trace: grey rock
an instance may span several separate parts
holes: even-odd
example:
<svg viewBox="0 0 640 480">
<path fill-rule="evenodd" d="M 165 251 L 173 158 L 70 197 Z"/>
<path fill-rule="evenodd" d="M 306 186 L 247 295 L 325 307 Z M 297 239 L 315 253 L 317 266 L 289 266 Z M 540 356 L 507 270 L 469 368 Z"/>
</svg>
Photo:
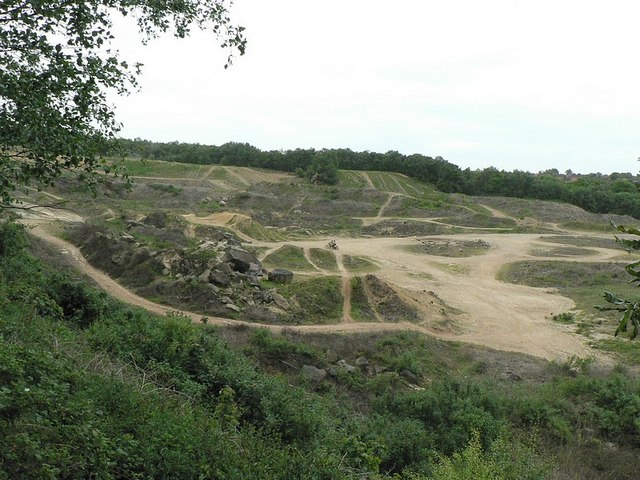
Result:
<svg viewBox="0 0 640 480">
<path fill-rule="evenodd" d="M 230 264 L 234 270 L 244 273 L 248 272 L 251 268 L 251 264 L 260 264 L 259 260 L 255 256 L 244 250 L 236 248 L 232 248 L 226 252 L 222 258 L 222 262 L 223 261 Z"/>
<path fill-rule="evenodd" d="M 230 282 L 230 277 L 225 273 L 219 270 L 210 271 L 209 277 L 209 281 L 214 284 L 221 287 L 225 287 L 229 286 Z"/>
<path fill-rule="evenodd" d="M 402 370 L 399 375 L 409 382 L 413 384 L 415 384 L 419 383 L 419 379 L 417 375 L 416 375 L 412 372 L 408 370 Z"/>
<path fill-rule="evenodd" d="M 198 278 L 201 281 L 207 283 L 210 281 L 210 277 L 211 271 L 210 269 L 205 269 L 204 272 L 199 275 Z"/>
<path fill-rule="evenodd" d="M 360 357 L 358 358 L 357 358 L 355 363 L 357 367 L 359 367 L 363 369 L 368 369 L 369 365 L 370 365 L 368 359 L 365 357 Z"/>
<path fill-rule="evenodd" d="M 251 275 L 259 276 L 262 275 L 262 267 L 260 263 L 251 263 L 249 269 L 247 273 Z"/>
<path fill-rule="evenodd" d="M 347 363 L 346 360 L 342 359 L 337 362 L 337 366 L 348 373 L 350 373 L 357 370 L 357 368 Z"/>
<path fill-rule="evenodd" d="M 504 372 L 503 377 L 504 379 L 512 381 L 523 381 L 522 376 L 517 373 L 508 370 Z"/>
<path fill-rule="evenodd" d="M 236 312 L 240 312 L 240 308 L 237 306 L 231 303 L 227 303 L 225 306 L 229 309 Z"/>
<path fill-rule="evenodd" d="M 129 255 L 127 250 L 122 250 L 118 252 L 117 252 L 112 255 L 111 260 L 114 264 L 119 265 L 123 265 L 127 263 L 128 263 L 128 261 Z"/>
<path fill-rule="evenodd" d="M 280 268 L 276 268 L 268 273 L 268 279 L 273 282 L 283 284 L 292 282 L 294 276 L 293 272 L 287 269 Z"/>
<path fill-rule="evenodd" d="M 320 369 L 314 366 L 310 365 L 303 365 L 301 369 L 302 374 L 307 377 L 315 383 L 319 383 L 323 381 L 327 376 L 327 371 L 323 369 Z"/>
<path fill-rule="evenodd" d="M 325 352 L 325 356 L 326 360 L 330 363 L 333 363 L 337 361 L 338 360 L 338 356 L 336 352 L 333 350 L 328 350 Z"/>
<path fill-rule="evenodd" d="M 232 304 L 232 300 L 227 296 L 222 296 L 224 297 L 221 297 L 220 301 L 225 304 Z"/>
<path fill-rule="evenodd" d="M 273 302 L 279 307 L 286 310 L 289 308 L 289 302 L 280 294 L 275 292 L 271 294 Z"/>
<path fill-rule="evenodd" d="M 256 287 L 260 287 L 261 284 L 259 279 L 254 275 L 247 275 L 247 280 L 250 286 Z"/>
<path fill-rule="evenodd" d="M 126 228 L 139 227 L 143 225 L 142 223 L 135 220 L 129 219 L 127 220 L 125 220 L 125 222 Z"/>
<path fill-rule="evenodd" d="M 145 217 L 142 221 L 143 224 L 153 226 L 157 228 L 162 229 L 166 227 L 167 216 L 166 212 L 158 211 L 150 213 L 147 217 Z"/>
</svg>

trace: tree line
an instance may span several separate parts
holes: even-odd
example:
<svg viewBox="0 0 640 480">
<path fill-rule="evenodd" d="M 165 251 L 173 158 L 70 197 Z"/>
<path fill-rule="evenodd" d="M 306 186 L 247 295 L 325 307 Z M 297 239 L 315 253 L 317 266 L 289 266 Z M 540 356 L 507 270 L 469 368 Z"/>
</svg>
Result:
<svg viewBox="0 0 640 480">
<path fill-rule="evenodd" d="M 172 142 L 161 143 L 136 139 L 121 141 L 124 148 L 130 154 L 141 158 L 199 164 L 214 164 L 263 168 L 295 173 L 312 178 L 320 183 L 333 184 L 338 182 L 337 169 L 358 170 L 371 170 L 400 173 L 431 184 L 439 190 L 449 193 L 461 193 L 472 195 L 504 196 L 566 202 L 595 213 L 612 213 L 630 215 L 640 219 L 639 177 L 630 173 L 594 174 L 575 174 L 569 170 L 562 174 L 556 169 L 535 173 L 524 171 L 504 171 L 491 167 L 477 170 L 463 169 L 441 157 L 431 157 L 420 154 L 404 155 L 394 150 L 383 153 L 366 151 L 358 152 L 347 149 L 305 149 L 264 151 L 247 143 L 231 142 L 218 146 Z"/>
</svg>

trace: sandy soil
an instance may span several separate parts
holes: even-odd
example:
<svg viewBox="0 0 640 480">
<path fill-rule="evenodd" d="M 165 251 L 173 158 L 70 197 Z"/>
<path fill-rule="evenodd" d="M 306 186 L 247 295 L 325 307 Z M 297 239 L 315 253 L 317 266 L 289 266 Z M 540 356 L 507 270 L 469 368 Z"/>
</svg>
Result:
<svg viewBox="0 0 640 480">
<path fill-rule="evenodd" d="M 339 238 L 337 257 L 339 273 L 343 277 L 344 315 L 342 323 L 331 325 L 292 326 L 263 325 L 275 331 L 286 329 L 303 332 L 326 332 L 385 331 L 408 330 L 430 334 L 441 338 L 478 344 L 501 350 L 520 352 L 551 360 L 565 360 L 572 356 L 595 356 L 601 361 L 609 363 L 608 357 L 593 351 L 586 343 L 585 338 L 565 331 L 558 325 L 551 322 L 550 316 L 574 308 L 573 302 L 551 290 L 505 283 L 496 279 L 497 272 L 506 264 L 527 259 L 544 260 L 546 257 L 533 257 L 527 253 L 537 247 L 549 247 L 548 243 L 539 241 L 541 234 L 468 234 L 438 235 L 437 240 L 473 240 L 480 238 L 493 246 L 483 255 L 460 258 L 441 257 L 406 251 L 403 246 L 418 244 L 418 238 Z M 433 307 L 426 305 L 432 291 L 449 306 L 461 311 L 455 331 L 430 328 L 427 321 L 420 325 L 409 323 L 373 323 L 353 322 L 350 316 L 350 274 L 344 267 L 341 257 L 346 254 L 368 257 L 381 267 L 376 275 L 389 283 L 400 287 L 418 301 L 422 298 L 425 303 L 423 313 L 433 312 Z M 80 271 L 94 279 L 101 288 L 122 301 L 145 308 L 155 313 L 164 314 L 174 310 L 139 297 L 87 263 L 78 249 L 66 242 L 49 234 L 41 225 L 36 225 L 31 233 L 53 245 L 69 258 Z M 252 241 L 254 245 L 268 248 L 267 254 L 286 244 L 301 246 L 307 253 L 310 248 L 326 248 L 328 238 L 280 242 L 266 242 Z M 208 225 L 232 225 L 239 214 L 221 213 L 205 217 L 187 216 L 190 222 Z M 614 261 L 621 255 L 619 251 L 593 247 L 597 254 L 583 257 L 572 257 L 566 260 L 591 262 Z M 65 212 L 59 213 L 44 210 L 41 214 L 41 221 L 48 222 L 55 218 L 65 221 L 78 221 L 77 217 Z M 257 324 L 215 317 L 208 317 L 209 323 L 223 325 L 245 324 L 254 326 Z M 189 312 L 182 312 L 198 323 L 203 315 Z M 320 269 L 319 274 L 328 274 Z"/>
</svg>

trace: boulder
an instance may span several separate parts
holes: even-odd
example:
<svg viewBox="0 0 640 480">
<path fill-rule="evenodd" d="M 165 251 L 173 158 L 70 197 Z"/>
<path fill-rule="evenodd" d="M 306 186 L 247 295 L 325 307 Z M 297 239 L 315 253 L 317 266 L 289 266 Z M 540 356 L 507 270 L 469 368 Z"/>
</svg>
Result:
<svg viewBox="0 0 640 480">
<path fill-rule="evenodd" d="M 219 270 L 211 270 L 209 273 L 209 281 L 213 284 L 221 287 L 225 287 L 229 286 L 230 282 L 230 277 L 225 273 Z"/>
<path fill-rule="evenodd" d="M 417 375 L 410 371 L 405 369 L 400 372 L 400 376 L 412 384 L 417 384 L 419 383 L 419 379 Z"/>
<path fill-rule="evenodd" d="M 337 362 L 337 366 L 339 367 L 346 372 L 349 373 L 353 372 L 357 370 L 357 368 L 349 364 L 343 359 Z"/>
<path fill-rule="evenodd" d="M 253 255 L 248 252 L 247 251 L 235 248 L 230 248 L 224 255 L 222 259 L 225 262 L 230 264 L 234 270 L 244 273 L 248 272 L 251 268 L 251 264 L 260 264 L 259 260 Z"/>
<path fill-rule="evenodd" d="M 274 292 L 271 294 L 273 302 L 279 307 L 285 310 L 289 309 L 289 302 L 280 294 L 276 292 Z"/>
<path fill-rule="evenodd" d="M 158 211 L 150 213 L 147 217 L 145 217 L 142 221 L 143 224 L 153 226 L 159 229 L 162 229 L 166 227 L 167 216 L 166 212 Z"/>
<path fill-rule="evenodd" d="M 257 276 L 261 276 L 262 274 L 262 267 L 260 263 L 256 263 L 251 263 L 249 269 L 247 273 L 251 275 Z"/>
<path fill-rule="evenodd" d="M 301 369 L 302 374 L 307 377 L 315 383 L 319 383 L 323 381 L 327 376 L 327 371 L 323 369 L 320 369 L 314 366 L 310 365 L 303 365 Z"/>
<path fill-rule="evenodd" d="M 210 281 L 211 270 L 209 269 L 205 269 L 204 272 L 199 275 L 198 278 L 201 281 L 207 283 Z"/>
<path fill-rule="evenodd" d="M 287 283 L 291 283 L 293 279 L 293 272 L 289 270 L 281 268 L 276 268 L 268 273 L 268 279 L 273 282 L 283 284 Z"/>
<path fill-rule="evenodd" d="M 229 309 L 235 312 L 240 312 L 240 308 L 237 306 L 231 303 L 228 303 L 224 306 Z"/>
<path fill-rule="evenodd" d="M 130 261 L 129 260 L 130 255 L 128 250 L 122 250 L 117 252 L 112 255 L 111 260 L 114 264 L 121 266 L 126 264 Z"/>
<path fill-rule="evenodd" d="M 358 358 L 357 358 L 355 363 L 357 367 L 359 367 L 362 369 L 368 369 L 369 367 L 369 362 L 367 358 L 365 357 L 360 357 Z"/>
</svg>

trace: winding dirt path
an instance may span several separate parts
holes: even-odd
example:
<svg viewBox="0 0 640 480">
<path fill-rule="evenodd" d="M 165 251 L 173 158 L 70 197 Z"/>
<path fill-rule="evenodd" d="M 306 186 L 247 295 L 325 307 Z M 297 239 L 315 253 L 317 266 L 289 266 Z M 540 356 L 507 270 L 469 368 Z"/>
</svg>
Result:
<svg viewBox="0 0 640 480">
<path fill-rule="evenodd" d="M 551 245 L 538 239 L 548 235 L 533 234 L 483 234 L 481 238 L 493 246 L 484 255 L 459 258 L 441 257 L 408 251 L 406 247 L 418 244 L 418 238 L 339 238 L 340 253 L 335 256 L 342 279 L 343 305 L 343 318 L 340 324 L 295 326 L 275 325 L 263 325 L 217 317 L 208 317 L 209 323 L 219 325 L 243 325 L 268 328 L 275 331 L 326 332 L 391 331 L 406 330 L 424 333 L 441 338 L 478 344 L 501 350 L 521 352 L 551 360 L 565 360 L 572 356 L 584 357 L 595 356 L 604 362 L 611 363 L 609 359 L 588 347 L 584 337 L 569 333 L 550 321 L 549 316 L 574 309 L 574 302 L 552 290 L 505 283 L 497 280 L 496 275 L 504 265 L 523 260 L 545 260 L 545 257 L 533 257 L 528 252 L 534 248 L 547 247 Z M 444 331 L 431 325 L 427 317 L 419 324 L 406 323 L 354 322 L 351 316 L 351 273 L 344 267 L 343 255 L 364 255 L 373 260 L 380 268 L 376 275 L 393 285 L 399 286 L 417 298 L 425 292 L 434 292 L 447 305 L 465 313 L 457 315 L 459 329 L 455 332 Z M 165 314 L 176 309 L 154 303 L 133 293 L 87 263 L 76 247 L 48 233 L 40 225 L 32 229 L 32 234 L 51 244 L 67 257 L 78 270 L 95 280 L 98 285 L 116 298 L 159 314 Z M 306 252 L 311 248 L 324 248 L 328 239 L 317 238 L 282 242 L 266 242 L 252 241 L 254 245 L 268 248 L 267 254 L 286 244 L 302 247 Z M 591 248 L 598 253 L 594 255 L 565 258 L 549 258 L 558 261 L 574 261 L 589 262 L 618 261 L 621 251 L 602 248 Z M 476 240 L 477 234 L 438 235 L 437 240 Z M 194 312 L 180 311 L 195 322 L 200 322 L 203 316 Z"/>
</svg>

